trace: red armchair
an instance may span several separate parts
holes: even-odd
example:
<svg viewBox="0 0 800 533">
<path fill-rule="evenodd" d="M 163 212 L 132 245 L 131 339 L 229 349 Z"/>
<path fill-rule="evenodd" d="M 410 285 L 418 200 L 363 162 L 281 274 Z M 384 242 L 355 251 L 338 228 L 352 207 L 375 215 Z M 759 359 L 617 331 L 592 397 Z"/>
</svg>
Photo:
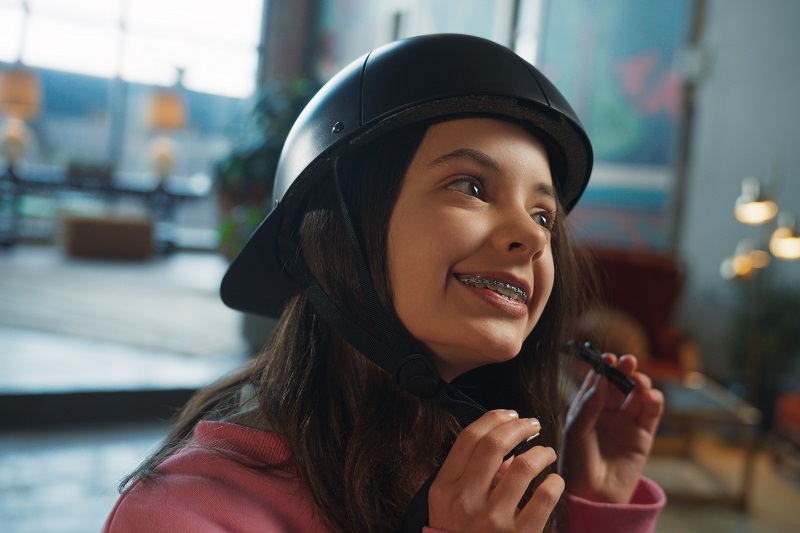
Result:
<svg viewBox="0 0 800 533">
<path fill-rule="evenodd" d="M 700 362 L 695 345 L 687 335 L 673 324 L 672 316 L 685 282 L 685 271 L 682 262 L 672 255 L 654 251 L 599 248 L 584 249 L 593 260 L 598 293 L 598 303 L 586 311 L 579 320 L 577 335 L 596 344 L 599 348 L 619 354 L 634 353 L 640 359 L 640 368 L 656 380 L 681 377 L 689 370 L 700 370 Z"/>
<path fill-rule="evenodd" d="M 789 392 L 780 395 L 776 401 L 773 425 L 773 433 L 778 442 L 773 448 L 777 464 L 794 466 L 795 468 L 800 467 L 800 392 Z"/>
</svg>

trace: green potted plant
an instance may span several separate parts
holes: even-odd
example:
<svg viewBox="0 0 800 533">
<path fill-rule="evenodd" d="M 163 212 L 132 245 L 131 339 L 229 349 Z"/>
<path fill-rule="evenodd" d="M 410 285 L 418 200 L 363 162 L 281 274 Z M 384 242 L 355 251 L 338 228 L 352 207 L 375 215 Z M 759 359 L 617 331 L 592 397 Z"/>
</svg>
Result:
<svg viewBox="0 0 800 533">
<path fill-rule="evenodd" d="M 219 249 L 227 259 L 233 259 L 270 209 L 272 188 L 281 150 L 292 125 L 304 107 L 319 88 L 318 83 L 305 79 L 298 79 L 290 83 L 267 87 L 261 93 L 250 116 L 251 123 L 244 128 L 242 136 L 230 153 L 214 164 L 213 171 L 214 183 L 219 201 L 221 218 L 219 233 Z M 252 353 L 256 353 L 273 329 L 275 321 L 244 313 L 242 325 L 244 336 Z"/>
<path fill-rule="evenodd" d="M 786 387 L 785 379 L 794 372 L 800 359 L 800 291 L 795 288 L 772 283 L 771 272 L 760 272 L 758 278 L 739 282 L 737 304 L 731 319 L 729 334 L 729 351 L 734 368 L 738 370 L 737 378 L 748 388 L 755 389 L 746 391 L 748 398 L 763 411 L 765 429 L 770 426 L 775 397 Z"/>
<path fill-rule="evenodd" d="M 269 210 L 274 177 L 282 147 L 294 121 L 319 87 L 317 83 L 302 78 L 289 83 L 265 88 L 257 100 L 250 117 L 252 123 L 244 129 L 243 139 L 236 142 L 236 147 L 222 159 L 216 162 L 213 168 L 214 183 L 219 200 L 222 219 L 220 227 L 220 250 L 229 259 L 233 259 Z"/>
</svg>

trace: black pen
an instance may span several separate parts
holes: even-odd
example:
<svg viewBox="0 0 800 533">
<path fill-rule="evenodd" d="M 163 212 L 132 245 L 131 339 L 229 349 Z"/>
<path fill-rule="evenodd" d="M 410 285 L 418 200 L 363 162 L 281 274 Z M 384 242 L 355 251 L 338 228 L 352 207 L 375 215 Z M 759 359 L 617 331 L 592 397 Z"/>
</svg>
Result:
<svg viewBox="0 0 800 533">
<path fill-rule="evenodd" d="M 588 342 L 580 343 L 575 340 L 570 340 L 565 346 L 565 351 L 573 353 L 586 363 L 590 364 L 596 373 L 603 375 L 627 397 L 635 386 L 635 381 L 618 370 L 604 360 L 600 351 Z M 519 454 L 523 453 L 533 447 L 535 438 L 539 436 L 539 432 L 521 442 L 503 458 L 504 461 Z"/>
<path fill-rule="evenodd" d="M 566 351 L 574 354 L 582 360 L 592 366 L 595 372 L 603 375 L 626 396 L 632 391 L 635 386 L 635 381 L 618 370 L 604 360 L 600 351 L 588 342 L 581 343 L 575 340 L 570 340 L 565 346 Z"/>
</svg>

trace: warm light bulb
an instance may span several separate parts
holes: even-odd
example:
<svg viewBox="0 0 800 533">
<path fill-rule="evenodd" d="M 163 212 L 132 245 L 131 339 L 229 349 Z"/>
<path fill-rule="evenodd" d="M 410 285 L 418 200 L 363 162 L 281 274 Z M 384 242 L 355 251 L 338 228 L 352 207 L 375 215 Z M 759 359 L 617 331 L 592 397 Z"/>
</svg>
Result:
<svg viewBox="0 0 800 533">
<path fill-rule="evenodd" d="M 747 277 L 752 274 L 753 270 L 753 264 L 750 255 L 738 255 L 733 257 L 732 262 L 733 271 L 737 277 Z"/>
<path fill-rule="evenodd" d="M 743 239 L 738 244 L 732 257 L 725 259 L 720 266 L 720 275 L 726 279 L 735 279 L 733 278 L 747 279 L 753 277 L 756 273 L 757 269 L 765 268 L 770 263 L 770 257 L 768 253 L 755 247 L 755 242 L 750 239 Z"/>
<path fill-rule="evenodd" d="M 735 255 L 735 256 L 727 258 L 720 264 L 720 275 L 725 279 L 731 280 L 737 278 L 748 278 L 754 273 L 753 266 L 750 256 L 744 255 Z"/>
<path fill-rule="evenodd" d="M 181 129 L 185 126 L 186 120 L 186 111 L 184 101 L 180 93 L 170 90 L 158 90 L 151 95 L 149 121 L 149 128 L 163 130 L 176 130 Z"/>
<path fill-rule="evenodd" d="M 764 200 L 762 201 L 746 201 L 739 203 L 738 200 L 735 209 L 735 215 L 736 219 L 745 224 L 752 225 L 759 225 L 769 221 L 775 217 L 778 211 L 777 204 L 770 200 Z"/>
<path fill-rule="evenodd" d="M 770 240 L 770 250 L 772 254 L 781 259 L 794 260 L 800 259 L 800 237 L 796 236 L 790 228 L 784 227 L 779 227 L 774 231 Z"/>
<path fill-rule="evenodd" d="M 38 77 L 33 71 L 19 68 L 0 71 L 0 110 L 13 117 L 23 120 L 33 120 L 38 113 L 41 103 L 41 89 Z"/>
<path fill-rule="evenodd" d="M 778 217 L 778 226 L 772 233 L 769 244 L 771 253 L 780 259 L 793 260 L 800 259 L 800 237 L 795 231 L 796 226 L 795 219 L 792 213 L 784 211 Z"/>
<path fill-rule="evenodd" d="M 735 203 L 735 215 L 736 219 L 745 224 L 752 225 L 758 225 L 763 224 L 775 217 L 778 211 L 777 204 L 773 201 L 766 198 L 761 191 L 761 184 L 758 178 L 750 176 L 746 178 L 742 181 L 742 191 Z"/>
</svg>

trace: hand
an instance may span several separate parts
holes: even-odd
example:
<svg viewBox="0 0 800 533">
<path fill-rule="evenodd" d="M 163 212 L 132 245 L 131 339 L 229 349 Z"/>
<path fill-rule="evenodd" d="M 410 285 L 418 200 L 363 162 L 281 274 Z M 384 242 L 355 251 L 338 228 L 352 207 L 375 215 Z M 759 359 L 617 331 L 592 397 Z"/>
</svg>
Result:
<svg viewBox="0 0 800 533">
<path fill-rule="evenodd" d="M 631 499 L 652 446 L 655 432 L 662 413 L 664 400 L 662 393 L 652 387 L 650 377 L 636 371 L 637 361 L 633 355 L 625 355 L 618 360 L 613 354 L 604 354 L 605 360 L 633 379 L 637 384 L 627 399 L 602 376 L 592 371 L 586 377 L 569 411 L 565 428 L 562 457 L 563 461 L 562 471 L 568 493 L 596 502 L 628 503 Z"/>
<path fill-rule="evenodd" d="M 514 411 L 495 410 L 487 413 L 462 431 L 445 460 L 429 491 L 429 523 L 431 527 L 454 532 L 483 532 L 542 531 L 564 489 L 563 479 L 555 474 L 548 475 L 535 491 L 529 501 L 519 510 L 518 506 L 531 481 L 549 465 L 556 461 L 554 449 L 536 446 L 517 456 L 504 461 L 503 457 L 522 441 L 539 433 L 539 422 L 533 419 L 520 419 Z"/>
</svg>

